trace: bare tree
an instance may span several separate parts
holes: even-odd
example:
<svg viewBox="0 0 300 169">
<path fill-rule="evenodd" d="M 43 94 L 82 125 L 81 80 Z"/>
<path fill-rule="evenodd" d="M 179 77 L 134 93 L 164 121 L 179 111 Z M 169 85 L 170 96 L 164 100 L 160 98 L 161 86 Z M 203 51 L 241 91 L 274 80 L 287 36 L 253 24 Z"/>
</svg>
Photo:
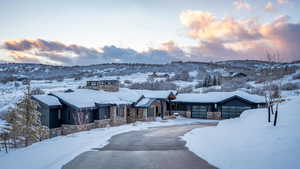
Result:
<svg viewBox="0 0 300 169">
<path fill-rule="evenodd" d="M 77 126 L 78 130 L 84 130 L 86 129 L 86 125 L 84 125 L 88 123 L 88 117 L 86 117 L 87 114 L 82 111 L 79 111 L 72 114 L 73 116 L 73 120 L 74 118 L 75 123 Z"/>
<path fill-rule="evenodd" d="M 282 101 L 281 94 L 281 90 L 282 82 L 280 77 L 278 80 L 277 76 L 283 77 L 281 75 L 285 73 L 281 71 L 277 71 L 275 64 L 280 61 L 280 56 L 278 52 L 272 54 L 272 53 L 267 52 L 266 56 L 270 64 L 265 70 L 265 74 L 262 75 L 267 79 L 264 82 L 264 90 L 265 100 L 267 105 L 268 115 L 268 120 L 269 124 L 271 121 L 271 117 L 274 113 L 274 106 L 275 108 L 275 114 L 274 121 L 273 125 L 276 126 L 277 122 L 278 114 L 278 109 L 279 105 Z M 282 69 L 281 69 L 279 70 L 284 70 Z"/>
</svg>

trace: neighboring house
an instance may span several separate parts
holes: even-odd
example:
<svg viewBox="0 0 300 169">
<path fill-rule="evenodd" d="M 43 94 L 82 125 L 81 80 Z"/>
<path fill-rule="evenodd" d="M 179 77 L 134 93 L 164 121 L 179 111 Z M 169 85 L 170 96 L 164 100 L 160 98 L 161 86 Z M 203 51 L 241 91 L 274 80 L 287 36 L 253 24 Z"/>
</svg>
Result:
<svg viewBox="0 0 300 169">
<path fill-rule="evenodd" d="M 119 90 L 120 83 L 119 80 L 113 79 L 102 79 L 104 80 L 92 81 L 87 81 L 86 86 L 83 87 L 87 89 L 101 90 L 115 92 Z"/>
<path fill-rule="evenodd" d="M 243 92 L 212 92 L 208 93 L 204 93 L 198 94 L 193 93 L 187 94 L 178 94 L 175 100 L 172 101 L 172 105 L 173 113 L 176 112 L 192 118 L 211 119 L 225 119 L 230 118 L 239 117 L 241 113 L 245 110 L 263 107 L 265 106 L 265 102 L 264 97 L 253 95 Z"/>
<path fill-rule="evenodd" d="M 165 74 L 167 73 L 163 74 L 154 72 L 150 75 L 147 76 L 150 78 L 169 78 L 169 74 Z"/>
</svg>

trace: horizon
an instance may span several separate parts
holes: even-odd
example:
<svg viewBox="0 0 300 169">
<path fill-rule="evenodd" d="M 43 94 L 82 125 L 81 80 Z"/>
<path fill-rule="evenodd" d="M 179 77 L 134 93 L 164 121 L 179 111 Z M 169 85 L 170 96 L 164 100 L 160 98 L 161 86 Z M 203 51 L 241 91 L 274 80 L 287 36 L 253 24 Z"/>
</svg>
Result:
<svg viewBox="0 0 300 169">
<path fill-rule="evenodd" d="M 220 2 L 214 0 L 209 2 L 192 0 L 184 1 L 177 0 L 173 1 L 168 0 L 160 1 L 156 0 L 150 1 L 127 0 L 121 1 L 89 1 L 88 3 L 80 1 L 43 1 L 31 0 L 25 1 L 14 0 L 1 2 L 0 10 L 2 11 L 0 17 L 1 21 L 0 40 L 0 63 L 33 63 L 51 65 L 73 66 L 78 65 L 91 65 L 107 63 L 119 63 L 166 64 L 174 61 L 193 62 L 213 62 L 233 60 L 255 60 L 268 61 L 267 54 L 269 53 L 273 55 L 272 61 L 287 63 L 300 60 L 300 51 L 299 46 L 300 38 L 300 15 L 297 10 L 300 9 L 300 4 L 298 0 L 264 0 L 260 1 L 238 0 L 228 0 Z"/>
</svg>

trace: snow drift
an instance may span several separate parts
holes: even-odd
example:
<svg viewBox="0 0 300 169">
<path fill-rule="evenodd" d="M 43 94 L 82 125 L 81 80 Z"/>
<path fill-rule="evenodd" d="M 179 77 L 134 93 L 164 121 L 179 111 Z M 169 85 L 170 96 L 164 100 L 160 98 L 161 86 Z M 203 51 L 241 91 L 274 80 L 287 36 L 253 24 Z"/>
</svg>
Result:
<svg viewBox="0 0 300 169">
<path fill-rule="evenodd" d="M 276 169 L 284 169 L 300 168 L 300 163 L 299 159 L 300 155 L 300 134 L 299 130 L 300 112 L 300 96 L 296 97 L 292 97 L 291 100 L 280 105 L 279 110 L 278 124 L 275 128 L 271 123 L 267 122 L 267 109 L 255 109 L 246 111 L 238 118 L 221 121 L 218 126 L 198 129 L 195 129 L 183 136 L 183 138 L 187 143 L 187 147 L 193 152 L 202 158 L 206 159 L 210 163 L 222 169 Z"/>
</svg>

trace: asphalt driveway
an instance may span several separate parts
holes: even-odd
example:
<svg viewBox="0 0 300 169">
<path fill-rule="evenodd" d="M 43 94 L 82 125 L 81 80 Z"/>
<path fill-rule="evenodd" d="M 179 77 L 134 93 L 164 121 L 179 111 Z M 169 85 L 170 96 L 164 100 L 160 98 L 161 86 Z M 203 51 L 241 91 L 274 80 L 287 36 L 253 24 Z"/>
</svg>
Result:
<svg viewBox="0 0 300 169">
<path fill-rule="evenodd" d="M 89 151 L 81 154 L 64 166 L 63 169 L 216 169 L 216 168 L 194 154 L 185 147 L 185 141 L 181 140 L 179 136 L 181 136 L 185 133 L 195 128 L 207 127 L 215 124 L 195 124 L 193 125 L 186 125 L 165 127 L 153 128 L 145 130 L 129 132 L 114 136 L 110 140 L 109 144 L 102 148 L 95 148 L 94 151 Z"/>
</svg>

